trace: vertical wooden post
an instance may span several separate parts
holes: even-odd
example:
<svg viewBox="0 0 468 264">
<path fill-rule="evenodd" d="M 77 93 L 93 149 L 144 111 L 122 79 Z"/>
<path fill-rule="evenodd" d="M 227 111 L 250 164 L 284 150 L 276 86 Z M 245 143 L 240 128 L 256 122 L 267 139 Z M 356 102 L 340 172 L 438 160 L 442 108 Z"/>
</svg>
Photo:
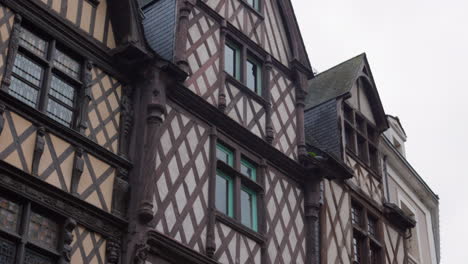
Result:
<svg viewBox="0 0 468 264">
<path fill-rule="evenodd" d="M 15 14 L 14 24 L 11 32 L 10 41 L 8 47 L 8 52 L 7 59 L 5 63 L 5 70 L 1 86 L 2 90 L 8 91 L 11 83 L 11 76 L 13 68 L 14 63 L 18 49 L 21 30 L 21 26 L 22 18 L 20 14 Z"/>
<path fill-rule="evenodd" d="M 227 25 L 226 20 L 222 20 L 221 22 L 220 37 L 220 51 L 221 57 L 220 55 L 219 73 L 220 71 L 219 80 L 219 84 L 218 105 L 218 109 L 223 112 L 225 111 L 227 105 L 226 98 L 226 91 L 225 87 L 226 83 L 226 74 L 224 70 L 225 68 L 225 57 L 224 55 L 225 51 L 226 33 L 227 29 Z"/>
<path fill-rule="evenodd" d="M 189 73 L 189 66 L 187 61 L 186 46 L 187 40 L 189 19 L 188 19 L 193 7 L 191 1 L 187 0 L 182 0 L 184 1 L 179 1 L 179 21 L 177 29 L 176 41 L 175 46 L 175 62 L 181 69 L 187 73 Z"/>
<path fill-rule="evenodd" d="M 258 229 L 261 234 L 266 237 L 267 233 L 266 217 L 267 211 L 265 197 L 265 190 L 261 191 L 263 192 L 258 193 L 259 197 L 258 202 Z M 266 159 L 262 159 L 259 166 L 260 174 L 258 180 L 260 181 L 258 182 L 264 189 L 267 175 L 267 163 Z M 261 244 L 261 264 L 270 264 L 269 258 L 267 256 L 268 254 L 267 243 L 266 241 Z"/>
<path fill-rule="evenodd" d="M 209 156 L 210 166 L 210 172 L 208 186 L 208 223 L 207 232 L 206 253 L 208 257 L 213 257 L 216 249 L 215 238 L 215 202 L 216 174 L 217 164 L 216 153 L 217 131 L 216 127 L 212 127 L 210 133 L 210 152 Z"/>
<path fill-rule="evenodd" d="M 304 116 L 305 102 L 307 92 L 304 90 L 307 85 L 307 76 L 303 73 L 296 69 L 296 112 L 297 126 L 296 130 L 297 136 L 297 148 L 299 160 L 303 160 L 307 155 L 305 140 Z"/>
<path fill-rule="evenodd" d="M 272 124 L 272 118 L 271 120 L 272 112 L 271 91 L 271 87 L 272 85 L 270 81 L 272 76 L 272 69 L 273 69 L 271 56 L 267 55 L 265 62 L 265 69 L 263 90 L 265 100 L 267 101 L 266 110 L 265 108 L 266 116 L 265 121 L 266 135 L 265 139 L 267 143 L 272 144 L 272 143 L 274 139 L 274 130 Z"/>
<path fill-rule="evenodd" d="M 6 121 L 4 115 L 6 108 L 6 106 L 2 103 L 0 103 L 0 135 L 1 135 Z"/>
<path fill-rule="evenodd" d="M 121 124 L 119 137 L 119 154 L 123 157 L 128 158 L 129 154 L 129 143 L 130 133 L 132 129 L 133 124 L 134 112 L 132 100 L 133 96 L 132 95 L 133 90 L 130 86 L 126 86 L 123 90 L 123 96 L 120 109 L 121 111 Z"/>
<path fill-rule="evenodd" d="M 71 244 L 72 243 L 74 238 L 73 235 L 73 231 L 77 224 L 75 220 L 71 218 L 69 218 L 65 221 L 64 228 L 62 238 L 62 250 L 61 255 L 59 260 L 59 264 L 70 264 L 71 258 L 71 253 L 72 249 Z"/>
</svg>

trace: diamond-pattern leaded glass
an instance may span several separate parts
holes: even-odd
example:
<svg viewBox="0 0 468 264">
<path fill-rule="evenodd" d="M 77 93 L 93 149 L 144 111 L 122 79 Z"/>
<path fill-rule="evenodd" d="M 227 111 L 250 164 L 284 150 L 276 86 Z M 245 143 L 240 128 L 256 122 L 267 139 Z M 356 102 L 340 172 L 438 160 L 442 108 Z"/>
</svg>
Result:
<svg viewBox="0 0 468 264">
<path fill-rule="evenodd" d="M 24 264 L 50 264 L 54 263 L 52 259 L 48 257 L 37 253 L 31 250 L 27 249 L 25 253 L 24 262 Z"/>
<path fill-rule="evenodd" d="M 10 94 L 30 106 L 35 107 L 37 101 L 38 95 L 38 90 L 15 77 L 13 75 L 11 78 L 11 82 L 9 90 L 8 90 Z"/>
<path fill-rule="evenodd" d="M 41 57 L 45 57 L 47 50 L 48 43 L 43 39 L 39 37 L 35 34 L 24 28 L 21 29 L 20 38 L 20 44 L 35 54 Z"/>
<path fill-rule="evenodd" d="M 15 251 L 15 245 L 12 243 L 8 241 L 1 239 L 0 240 L 0 263 L 3 264 L 12 264 L 14 263 Z"/>
<path fill-rule="evenodd" d="M 17 204 L 4 198 L 0 197 L 0 228 L 3 229 L 10 231 L 16 232 L 17 226 L 19 219 L 20 210 L 20 206 Z"/>
<path fill-rule="evenodd" d="M 72 58 L 61 51 L 60 50 L 56 50 L 56 57 L 54 62 L 54 66 L 55 66 L 66 73 L 73 77 L 77 79 L 79 79 L 80 73 L 80 63 Z"/>
<path fill-rule="evenodd" d="M 43 73 L 43 68 L 22 54 L 18 53 L 17 55 L 14 63 L 13 72 L 26 80 L 32 84 L 36 86 L 40 86 L 41 84 L 42 77 Z"/>
<path fill-rule="evenodd" d="M 48 218 L 34 212 L 32 212 L 29 227 L 29 231 L 28 236 L 31 241 L 39 243 L 44 246 L 50 248 L 56 248 L 57 243 L 58 231 L 58 226 L 55 222 Z"/>
</svg>

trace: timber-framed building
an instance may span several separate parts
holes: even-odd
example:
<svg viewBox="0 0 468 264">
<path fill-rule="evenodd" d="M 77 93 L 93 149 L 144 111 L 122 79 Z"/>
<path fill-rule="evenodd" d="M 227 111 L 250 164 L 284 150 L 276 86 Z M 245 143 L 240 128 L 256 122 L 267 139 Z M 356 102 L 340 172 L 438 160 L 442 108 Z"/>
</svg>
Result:
<svg viewBox="0 0 468 264">
<path fill-rule="evenodd" d="M 260 264 L 295 263 L 407 263 L 409 249 L 405 245 L 408 233 L 417 223 L 384 195 L 382 158 L 379 141 L 388 125 L 366 57 L 362 55 L 319 75 L 314 76 L 290 0 L 0 0 L 0 264 L 67 264 L 251 263 Z M 431 206 L 438 207 L 436 198 Z"/>
</svg>

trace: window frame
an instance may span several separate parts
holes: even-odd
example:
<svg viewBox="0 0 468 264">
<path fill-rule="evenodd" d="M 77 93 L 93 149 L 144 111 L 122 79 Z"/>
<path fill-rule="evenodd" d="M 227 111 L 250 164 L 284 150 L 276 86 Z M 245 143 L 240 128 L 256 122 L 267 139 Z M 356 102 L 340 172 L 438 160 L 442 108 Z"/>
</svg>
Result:
<svg viewBox="0 0 468 264">
<path fill-rule="evenodd" d="M 1 198 L 2 198 L 15 203 L 19 205 L 20 208 L 18 216 L 16 230 L 14 231 L 9 231 L 1 227 L 0 228 L 0 239 L 14 245 L 14 256 L 13 263 L 18 264 L 23 263 L 25 259 L 28 250 L 42 257 L 50 259 L 52 263 L 58 263 L 61 257 L 60 251 L 63 247 L 64 243 L 63 237 L 66 218 L 53 212 L 41 206 L 36 204 L 25 198 L 20 198 L 5 192 L 3 192 Z M 55 244 L 54 248 L 50 248 L 37 241 L 32 240 L 29 236 L 32 212 L 38 214 L 51 220 L 57 224 L 57 231 Z"/>
<path fill-rule="evenodd" d="M 63 126 L 76 130 L 78 126 L 77 118 L 78 119 L 80 110 L 83 106 L 79 104 L 83 95 L 83 81 L 85 69 L 85 62 L 82 57 L 43 32 L 24 20 L 19 27 L 20 32 L 17 49 L 14 51 L 15 57 L 12 62 L 11 69 L 12 67 L 11 75 L 12 83 L 7 91 L 12 96 L 17 100 L 41 112 L 51 120 Z M 18 56 L 22 56 L 36 65 L 41 68 L 41 75 L 39 85 L 32 83 L 15 71 L 16 64 Z M 69 86 L 73 89 L 73 97 L 70 104 L 51 93 L 54 77 Z M 25 85 L 29 86 L 37 92 L 35 102 L 31 102 L 12 89 L 13 79 L 16 79 Z M 21 38 L 22 31 L 25 30 L 46 43 L 43 56 L 33 50 L 33 44 L 29 45 L 25 45 L 26 41 Z M 76 76 L 68 72 L 57 64 L 57 51 L 72 59 L 79 67 Z M 70 114 L 70 121 L 61 118 L 60 111 L 59 116 L 49 110 L 52 101 L 63 110 Z M 62 95 L 64 98 L 69 99 L 66 95 Z M 59 94 L 60 90 L 54 93 Z"/>
<path fill-rule="evenodd" d="M 350 212 L 351 216 L 352 234 L 352 239 L 351 243 L 353 256 L 352 257 L 353 264 L 376 264 L 372 262 L 372 251 L 377 253 L 373 255 L 379 264 L 383 257 L 382 229 L 382 225 L 381 220 L 377 213 L 367 207 L 360 201 L 358 199 L 352 198 Z M 354 240 L 358 240 L 360 251 L 360 261 L 355 257 Z M 360 223 L 354 222 L 354 212 L 356 208 L 361 212 L 360 219 Z M 371 234 L 369 224 L 371 218 L 375 224 L 374 228 L 375 234 Z"/>
<path fill-rule="evenodd" d="M 215 188 L 215 208 L 217 215 L 228 222 L 233 222 L 237 228 L 238 227 L 248 232 L 259 232 L 260 226 L 260 211 L 261 205 L 260 203 L 263 191 L 262 183 L 260 181 L 261 177 L 259 174 L 259 163 L 252 161 L 251 156 L 247 157 L 246 153 L 237 148 L 232 147 L 234 144 L 228 144 L 218 138 L 215 146 L 216 151 L 223 150 L 232 151 L 233 161 L 232 166 L 227 163 L 223 160 L 218 159 L 216 154 L 216 176 L 217 178 L 219 173 L 224 174 L 232 179 L 234 184 L 233 193 L 233 215 L 227 215 L 216 207 L 216 198 L 217 196 Z M 250 226 L 242 224 L 242 211 L 241 194 L 244 191 L 252 196 L 251 207 L 251 224 Z M 248 175 L 242 173 L 241 168 L 242 165 L 252 168 L 254 173 L 252 178 Z"/>
</svg>

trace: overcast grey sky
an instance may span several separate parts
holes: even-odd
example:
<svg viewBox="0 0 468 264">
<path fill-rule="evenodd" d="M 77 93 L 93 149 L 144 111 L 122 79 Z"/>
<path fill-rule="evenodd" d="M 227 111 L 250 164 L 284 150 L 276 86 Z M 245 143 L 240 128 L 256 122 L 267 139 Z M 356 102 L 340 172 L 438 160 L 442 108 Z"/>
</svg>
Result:
<svg viewBox="0 0 468 264">
<path fill-rule="evenodd" d="M 468 264 L 468 250 L 466 240 L 468 236 L 468 176 L 465 168 L 468 161 L 468 103 L 466 99 L 468 92 L 467 82 L 468 72 L 468 0 L 399 0 L 387 1 L 365 0 L 292 0 L 312 65 L 320 72 L 363 52 L 366 52 L 386 113 L 399 117 L 409 138 L 406 144 L 407 157 L 413 166 L 440 197 L 440 205 L 442 264 Z"/>
</svg>

